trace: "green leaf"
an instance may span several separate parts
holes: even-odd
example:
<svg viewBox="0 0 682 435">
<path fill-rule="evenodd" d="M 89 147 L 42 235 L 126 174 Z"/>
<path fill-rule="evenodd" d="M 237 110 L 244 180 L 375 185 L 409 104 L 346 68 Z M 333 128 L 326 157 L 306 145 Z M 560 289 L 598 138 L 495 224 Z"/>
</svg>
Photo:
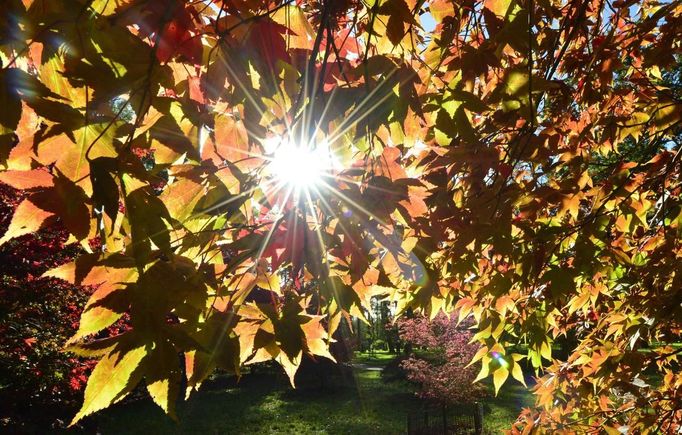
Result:
<svg viewBox="0 0 682 435">
<path fill-rule="evenodd" d="M 528 85 L 529 77 L 527 71 L 517 69 L 509 72 L 505 80 L 505 93 L 510 96 L 514 97 L 518 97 L 527 96 L 528 90 Z"/>
</svg>

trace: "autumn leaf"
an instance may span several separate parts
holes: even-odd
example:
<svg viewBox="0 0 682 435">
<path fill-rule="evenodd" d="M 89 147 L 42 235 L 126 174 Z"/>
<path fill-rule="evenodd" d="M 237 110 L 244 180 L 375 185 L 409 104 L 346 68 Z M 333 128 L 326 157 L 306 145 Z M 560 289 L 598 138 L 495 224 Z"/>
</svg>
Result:
<svg viewBox="0 0 682 435">
<path fill-rule="evenodd" d="M 496 395 L 497 395 L 501 387 L 509 376 L 509 372 L 507 368 L 502 366 L 498 368 L 493 372 L 493 381 Z"/>
<path fill-rule="evenodd" d="M 288 32 L 288 29 L 282 25 L 275 22 L 268 18 L 259 20 L 251 26 L 248 38 L 248 46 L 257 52 L 263 64 L 267 68 L 263 71 L 266 75 L 271 71 L 276 71 L 277 61 L 290 62 L 290 56 L 287 49 L 285 40 L 283 36 Z"/>
<path fill-rule="evenodd" d="M 89 200 L 83 189 L 74 183 L 67 177 L 61 175 L 54 178 L 54 188 L 41 190 L 32 195 L 32 200 L 41 208 L 57 215 L 62 221 L 71 234 L 79 240 L 85 239 L 90 232 L 91 225 Z"/>
<path fill-rule="evenodd" d="M 53 176 L 48 172 L 41 169 L 34 169 L 36 170 L 21 171 L 11 170 L 0 173 L 0 182 L 9 185 L 16 189 L 25 189 L 48 188 L 53 186 Z"/>
<path fill-rule="evenodd" d="M 119 346 L 98 362 L 88 380 L 83 405 L 71 422 L 70 426 L 72 426 L 84 417 L 108 406 L 120 400 L 135 387 L 142 378 L 142 372 L 139 367 L 147 355 L 147 350 L 146 346 L 129 347 Z"/>
<path fill-rule="evenodd" d="M 20 236 L 38 231 L 48 217 L 53 216 L 53 213 L 44 210 L 36 205 L 29 199 L 24 199 L 19 205 L 15 211 L 11 221 L 7 230 L 0 240 L 1 245 L 12 239 Z"/>
<path fill-rule="evenodd" d="M 478 0 L 464 4 L 443 0 L 257 2 L 253 0 L 212 2 L 97 0 L 75 8 L 72 0 L 18 1 L 3 2 L 0 29 L 0 183 L 17 201 L 7 201 L 2 248 L 20 254 L 25 246 L 14 238 L 39 239 L 56 228 L 65 233 L 47 243 L 66 248 L 35 275 L 88 286 L 93 295 L 83 309 L 69 349 L 98 360 L 77 420 L 118 400 L 143 378 L 155 403 L 171 416 L 183 377 L 176 360 L 183 353 L 189 394 L 218 368 L 237 375 L 243 364 L 277 360 L 292 383 L 304 358 L 337 358 L 332 346 L 340 324 L 373 323 L 372 304 L 394 303 L 396 315 L 450 327 L 445 312 L 467 329 L 467 357 L 482 365 L 477 380 L 491 377 L 497 394 L 510 376 L 524 384 L 521 356 L 510 351 L 520 345 L 539 379 L 533 390 L 536 400 L 511 427 L 512 433 L 579 431 L 576 422 L 607 431 L 625 427 L 632 433 L 679 429 L 672 397 L 681 385 L 674 343 L 682 341 L 676 324 L 682 211 L 680 204 L 679 4 L 675 2 L 620 1 L 583 4 Z M 625 387 L 637 407 L 604 402 L 604 394 Z M 272 151 L 272 143 L 289 145 L 302 157 L 287 160 Z M 31 348 L 41 347 L 39 330 L 26 336 L 38 338 Z M 284 162 L 286 175 L 272 169 Z M 29 291 L 45 280 L 30 280 Z"/>
<path fill-rule="evenodd" d="M 165 413 L 177 420 L 175 405 L 180 389 L 181 379 L 182 375 L 177 360 L 177 353 L 172 344 L 164 341 L 154 342 L 154 347 L 148 358 L 149 368 L 145 377 L 149 393 L 155 403 L 162 408 Z"/>
<path fill-rule="evenodd" d="M 503 18 L 506 16 L 510 6 L 514 2 L 511 0 L 486 0 L 484 3 L 484 7 L 494 13 L 494 14 Z"/>
</svg>

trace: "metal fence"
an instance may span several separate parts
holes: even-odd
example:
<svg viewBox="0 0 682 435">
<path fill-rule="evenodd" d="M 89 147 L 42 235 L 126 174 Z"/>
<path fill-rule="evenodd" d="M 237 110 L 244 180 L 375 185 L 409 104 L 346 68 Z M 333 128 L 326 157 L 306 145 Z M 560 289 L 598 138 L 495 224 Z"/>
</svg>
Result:
<svg viewBox="0 0 682 435">
<path fill-rule="evenodd" d="M 423 408 L 408 415 L 407 426 L 407 431 L 408 435 L 448 435 L 452 434 L 463 435 L 481 435 L 483 432 L 483 407 L 479 402 L 474 404 L 434 407 Z"/>
</svg>

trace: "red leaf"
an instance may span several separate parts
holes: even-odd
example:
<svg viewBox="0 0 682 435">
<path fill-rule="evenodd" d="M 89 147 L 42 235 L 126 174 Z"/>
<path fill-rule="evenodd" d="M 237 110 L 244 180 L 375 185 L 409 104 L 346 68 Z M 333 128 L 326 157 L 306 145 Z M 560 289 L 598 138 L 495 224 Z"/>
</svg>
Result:
<svg viewBox="0 0 682 435">
<path fill-rule="evenodd" d="M 288 32 L 287 28 L 270 20 L 258 20 L 251 28 L 247 43 L 255 52 L 260 53 L 265 64 L 272 70 L 275 66 L 279 59 L 290 64 L 291 60 L 286 48 L 286 43 L 282 35 Z"/>
<path fill-rule="evenodd" d="M 164 29 L 160 38 L 156 46 L 156 55 L 159 62 L 164 63 L 169 61 L 180 54 L 184 59 L 197 65 L 201 63 L 203 51 L 203 47 L 201 41 L 201 36 L 192 30 L 193 24 L 191 16 L 187 9 L 180 9 L 178 14 L 167 25 Z"/>
</svg>

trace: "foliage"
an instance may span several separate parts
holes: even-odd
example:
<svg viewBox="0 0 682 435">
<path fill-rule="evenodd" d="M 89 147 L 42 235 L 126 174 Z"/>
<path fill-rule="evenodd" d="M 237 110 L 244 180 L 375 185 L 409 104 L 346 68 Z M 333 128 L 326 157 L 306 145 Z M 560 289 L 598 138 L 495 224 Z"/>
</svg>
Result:
<svg viewBox="0 0 682 435">
<path fill-rule="evenodd" d="M 9 0 L 0 5 L 0 102 L 0 181 L 25 192 L 0 243 L 34 232 L 56 218 L 87 252 L 87 240 L 100 236 L 102 248 L 46 275 L 95 288 L 68 349 L 100 359 L 88 381 L 82 408 L 73 422 L 117 402 L 143 380 L 154 401 L 172 417 L 184 375 L 189 395 L 217 367 L 238 373 L 242 365 L 274 358 L 292 379 L 304 353 L 328 358 L 333 331 L 378 296 L 396 303 L 399 311 L 422 309 L 432 318 L 441 309 L 473 317 L 482 349 L 474 358 L 499 389 L 518 360 L 525 357 L 544 376 L 536 389 L 538 407 L 523 414 L 516 429 L 529 431 L 534 427 L 583 431 L 676 431 L 682 423 L 678 353 L 670 344 L 681 340 L 680 273 L 681 224 L 679 63 L 682 8 L 679 3 L 653 0 L 465 0 L 211 1 L 151 0 Z M 327 142 L 334 163 L 317 186 L 302 188 L 277 178 L 267 148 L 271 140 L 321 148 Z M 552 343 L 565 334 L 576 337 L 578 345 L 565 361 L 552 355 Z M 130 328 L 121 334 L 101 332 L 121 318 Z M 654 386 L 642 377 L 649 369 L 661 374 L 662 383 Z M 518 343 L 527 347 L 525 356 L 510 351 Z M 629 143 L 640 151 L 622 152 Z"/>
<path fill-rule="evenodd" d="M 431 320 L 422 316 L 399 319 L 399 333 L 402 340 L 412 345 L 413 350 L 420 348 L 429 352 L 414 354 L 401 362 L 401 366 L 407 375 L 407 379 L 420 385 L 420 397 L 436 400 L 442 403 L 470 403 L 478 400 L 486 395 L 486 388 L 480 383 L 475 382 L 477 371 L 476 367 L 468 365 L 478 351 L 478 345 L 469 343 L 473 334 L 455 320 L 441 313 Z"/>
</svg>

